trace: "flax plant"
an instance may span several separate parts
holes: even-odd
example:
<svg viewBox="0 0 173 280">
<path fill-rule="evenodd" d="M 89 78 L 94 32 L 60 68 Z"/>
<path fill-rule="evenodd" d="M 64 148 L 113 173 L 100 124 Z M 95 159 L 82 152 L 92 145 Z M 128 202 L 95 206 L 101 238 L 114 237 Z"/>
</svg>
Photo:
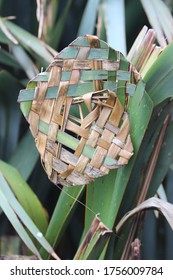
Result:
<svg viewBox="0 0 173 280">
<path fill-rule="evenodd" d="M 140 245 L 145 214 L 145 210 L 155 209 L 162 213 L 173 230 L 172 218 L 173 218 L 172 204 L 164 200 L 166 196 L 164 183 L 173 160 L 172 146 L 173 138 L 172 107 L 173 89 L 173 62 L 171 58 L 173 53 L 172 32 L 173 21 L 170 10 L 162 0 L 140 1 L 129 1 L 93 0 L 83 1 L 79 4 L 75 1 L 68 0 L 65 4 L 60 1 L 39 1 L 35 2 L 34 18 L 36 29 L 27 31 L 14 22 L 14 17 L 0 17 L 0 62 L 1 66 L 0 77 L 1 82 L 0 89 L 0 196 L 1 218 L 5 214 L 7 218 L 1 234 L 6 233 L 8 228 L 14 233 L 7 220 L 11 223 L 21 240 L 25 243 L 25 248 L 22 254 L 28 255 L 33 254 L 39 259 L 60 258 L 85 259 L 126 259 L 141 258 L 142 254 Z M 113 170 L 106 176 L 100 178 L 86 186 L 59 187 L 53 186 L 47 179 L 39 163 L 39 157 L 34 141 L 22 116 L 16 100 L 20 89 L 26 87 L 27 82 L 45 69 L 62 48 L 63 42 L 70 43 L 70 34 L 67 30 L 77 9 L 76 26 L 73 37 L 88 34 L 95 34 L 101 39 L 105 40 L 113 48 L 123 53 L 136 69 L 141 79 L 133 96 L 129 97 L 127 110 L 130 120 L 132 142 L 134 146 L 134 154 L 127 165 L 117 170 Z M 133 13 L 137 6 L 139 14 L 146 12 L 148 20 L 140 29 L 129 51 L 127 47 L 128 27 L 124 22 L 131 15 L 129 26 L 134 23 Z M 76 243 L 70 255 L 65 252 L 71 243 Z M 138 244 L 139 250 L 138 256 L 133 255 L 134 244 Z M 1 1 L 0 9 L 3 15 L 7 1 Z M 11 254 L 17 253 L 11 248 Z M 1 255 L 8 253 L 1 250 Z"/>
</svg>

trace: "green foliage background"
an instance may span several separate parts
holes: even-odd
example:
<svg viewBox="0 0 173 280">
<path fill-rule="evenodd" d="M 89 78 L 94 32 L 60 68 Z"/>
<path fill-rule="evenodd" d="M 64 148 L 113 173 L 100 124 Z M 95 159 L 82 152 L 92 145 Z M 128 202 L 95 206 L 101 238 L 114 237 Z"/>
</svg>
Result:
<svg viewBox="0 0 173 280">
<path fill-rule="evenodd" d="M 59 204 L 56 209 L 56 204 L 59 197 L 66 197 L 67 195 L 50 183 L 42 167 L 31 135 L 28 129 L 28 125 L 21 113 L 17 99 L 19 90 L 25 86 L 29 78 L 26 72 L 19 63 L 16 56 L 12 58 L 7 57 L 2 53 L 2 49 L 11 54 L 11 49 L 3 42 L 2 33 L 0 39 L 2 48 L 0 52 L 0 111 L 0 158 L 3 162 L 0 162 L 1 171 L 7 172 L 8 182 L 10 182 L 9 173 L 13 182 L 13 172 L 17 172 L 10 167 L 2 165 L 5 161 L 16 168 L 20 173 L 15 176 L 19 181 L 16 181 L 16 186 L 15 193 L 19 201 L 25 204 L 29 185 L 41 202 L 45 210 L 39 205 L 33 210 L 39 214 L 36 221 L 37 223 L 40 216 L 45 216 L 40 223 L 41 231 L 46 233 L 47 223 L 52 216 L 54 226 L 59 213 L 67 210 L 63 204 Z M 71 1 L 67 0 L 52 0 L 53 7 L 52 24 L 44 37 L 45 42 L 59 52 L 72 41 L 81 33 L 96 33 L 96 23 L 92 24 L 93 15 L 88 16 L 84 13 L 87 3 L 92 1 L 82 0 L 75 0 Z M 142 238 L 143 258 L 147 259 L 173 259 L 173 253 L 171 249 L 173 244 L 173 240 L 172 231 L 163 219 L 156 220 L 152 212 L 147 218 L 144 227 L 144 233 Z M 84 224 L 85 207 L 77 202 L 73 208 L 74 200 L 69 198 L 69 219 L 68 223 L 61 223 L 60 234 L 57 241 L 56 251 L 62 259 L 72 259 L 78 248 L 80 239 L 83 232 Z M 36 36 L 38 32 L 38 22 L 36 16 L 36 0 L 5 0 L 0 1 L 0 17 L 15 16 L 14 23 Z M 138 34 L 144 25 L 150 26 L 140 1 L 136 0 L 126 0 L 125 3 L 125 33 L 121 36 L 126 38 L 128 52 Z M 0 216 L 0 236 L 14 236 L 15 232 L 5 215 L 1 211 Z M 173 178 L 172 169 L 170 168 L 163 182 L 169 201 L 173 202 L 172 180 Z M 27 49 L 30 58 L 39 70 L 49 64 L 48 58 L 40 57 Z M 75 188 L 69 193 L 79 199 L 85 204 L 86 194 L 83 189 Z M 20 174 L 22 175 L 26 193 L 22 199 L 19 188 Z M 104 192 L 108 192 L 104 181 L 100 180 L 100 191 L 104 198 Z M 20 246 L 16 252 L 14 243 L 11 249 L 11 253 L 22 253 L 27 251 Z M 129 209 L 124 201 L 122 203 L 120 217 Z M 107 41 L 107 34 L 104 27 L 101 30 L 101 37 Z M 33 65 L 28 66 L 29 75 L 35 75 Z M 124 196 L 133 196 L 133 188 Z M 111 241 L 110 246 L 114 247 L 115 237 Z M 98 6 L 99 1 L 93 1 L 92 6 L 94 5 Z M 104 220 L 109 219 L 107 212 L 105 212 Z M 113 5 L 113 1 L 108 1 L 104 0 L 105 6 L 108 2 Z M 89 209 L 87 210 L 88 215 L 91 215 L 90 221 L 93 217 Z M 109 180 L 113 185 L 114 180 L 110 175 Z M 24 55 L 23 62 L 26 63 L 27 59 Z M 140 179 L 133 177 L 134 182 Z M 89 196 L 92 189 L 87 192 Z M 173 3 L 170 1 L 170 9 Z M 94 7 L 92 11 L 94 14 Z"/>
</svg>

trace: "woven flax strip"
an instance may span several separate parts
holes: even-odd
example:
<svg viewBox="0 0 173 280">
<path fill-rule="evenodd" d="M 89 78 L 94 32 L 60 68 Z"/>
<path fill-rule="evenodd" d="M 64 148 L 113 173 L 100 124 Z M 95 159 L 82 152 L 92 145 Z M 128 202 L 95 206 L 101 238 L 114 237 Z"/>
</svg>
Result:
<svg viewBox="0 0 173 280">
<path fill-rule="evenodd" d="M 127 164 L 133 153 L 133 147 L 130 135 L 130 126 L 129 117 L 125 109 L 129 95 L 133 95 L 139 78 L 132 65 L 124 58 L 122 54 L 110 48 L 107 44 L 96 37 L 87 35 L 88 36 L 78 38 L 56 56 L 52 63 L 45 72 L 41 73 L 31 81 L 29 83 L 26 89 L 21 91 L 19 95 L 19 102 L 21 102 L 21 108 L 23 113 L 30 125 L 31 131 L 35 139 L 41 158 L 42 163 L 51 181 L 57 184 L 61 184 L 66 186 L 87 184 L 98 177 L 108 174 L 109 170 Z"/>
</svg>

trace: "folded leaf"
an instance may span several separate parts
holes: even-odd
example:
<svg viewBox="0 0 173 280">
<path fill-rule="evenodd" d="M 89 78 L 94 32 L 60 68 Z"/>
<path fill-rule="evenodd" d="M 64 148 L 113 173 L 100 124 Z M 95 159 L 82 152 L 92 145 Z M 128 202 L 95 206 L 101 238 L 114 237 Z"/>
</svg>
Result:
<svg viewBox="0 0 173 280">
<path fill-rule="evenodd" d="M 76 254 L 74 259 L 98 259 L 110 237 L 112 233 L 112 231 L 107 228 L 100 220 L 98 216 L 96 216 L 93 221 L 90 228 L 85 237 Z"/>
<path fill-rule="evenodd" d="M 122 227 L 128 219 L 142 211 L 146 210 L 155 209 L 162 213 L 163 215 L 166 219 L 173 231 L 173 204 L 170 203 L 155 197 L 153 197 L 143 202 L 132 210 L 127 213 L 121 220 L 116 227 L 116 232 L 119 232 Z"/>
</svg>

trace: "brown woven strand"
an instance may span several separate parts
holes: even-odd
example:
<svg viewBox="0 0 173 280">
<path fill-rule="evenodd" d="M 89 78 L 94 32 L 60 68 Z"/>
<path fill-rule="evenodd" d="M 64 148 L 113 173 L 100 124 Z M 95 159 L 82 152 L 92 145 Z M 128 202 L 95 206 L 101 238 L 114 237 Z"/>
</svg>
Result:
<svg viewBox="0 0 173 280">
<path fill-rule="evenodd" d="M 88 55 L 91 48 L 100 48 L 100 42 L 98 38 L 94 36 L 86 36 L 91 47 L 80 47 L 75 59 L 63 58 L 58 55 L 45 72 L 50 72 L 48 81 L 37 82 L 34 97 L 27 120 L 30 124 L 30 128 L 35 139 L 37 148 L 40 153 L 42 163 L 51 181 L 57 184 L 61 184 L 66 186 L 87 184 L 95 179 L 108 173 L 110 169 L 117 168 L 125 164 L 127 164 L 133 153 L 133 147 L 130 135 L 130 124 L 128 115 L 118 98 L 116 93 L 109 89 L 105 89 L 103 85 L 105 81 L 100 79 L 93 81 L 94 91 L 90 91 L 80 96 L 66 96 L 70 86 L 84 83 L 81 80 L 81 70 L 89 70 L 114 69 L 119 69 L 119 62 L 102 59 L 94 59 L 88 60 Z M 64 144 L 57 140 L 58 131 L 64 132 L 77 139 L 77 146 L 74 152 Z M 56 98 L 46 98 L 48 88 L 57 86 L 57 93 Z M 48 133 L 39 130 L 39 124 L 40 120 L 48 125 Z M 64 71 L 70 71 L 70 76 L 69 80 L 62 80 L 62 75 Z M 79 116 L 76 116 L 71 113 L 72 106 L 78 107 Z M 93 152 L 92 159 L 85 151 L 85 147 L 91 148 Z M 106 164 L 106 157 L 114 160 L 113 164 Z M 68 46 L 73 48 L 73 45 Z"/>
</svg>

